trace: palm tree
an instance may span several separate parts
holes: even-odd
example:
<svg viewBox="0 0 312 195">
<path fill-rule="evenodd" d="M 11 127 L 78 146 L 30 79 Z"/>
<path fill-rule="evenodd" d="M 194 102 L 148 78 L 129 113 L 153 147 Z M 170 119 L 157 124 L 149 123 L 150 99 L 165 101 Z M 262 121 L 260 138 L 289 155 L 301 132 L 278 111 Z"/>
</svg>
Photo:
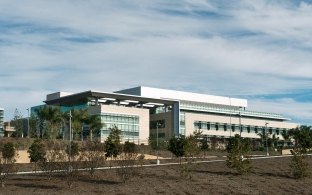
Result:
<svg viewBox="0 0 312 195">
<path fill-rule="evenodd" d="M 41 137 L 45 136 L 44 135 L 43 129 L 46 128 L 47 128 L 48 131 L 46 132 L 48 135 L 50 139 L 55 138 L 56 138 L 60 125 L 60 123 L 62 120 L 62 116 L 59 108 L 54 106 L 46 106 L 36 110 L 36 113 L 40 121 L 41 131 Z"/>
<path fill-rule="evenodd" d="M 89 127 L 90 138 L 91 142 L 93 139 L 93 132 L 94 130 L 98 130 L 102 129 L 102 128 L 104 125 L 101 120 L 100 116 L 96 115 L 89 115 L 86 119 L 86 123 Z"/>
<path fill-rule="evenodd" d="M 274 133 L 272 137 L 273 138 L 271 138 L 274 149 L 275 148 L 278 146 L 279 137 L 277 137 Z"/>
<path fill-rule="evenodd" d="M 288 145 L 288 144 L 290 141 L 291 136 L 291 132 L 289 131 L 282 131 L 282 133 L 281 134 L 284 140 L 283 141 L 283 146 L 285 146 L 285 143 L 287 147 Z"/>
<path fill-rule="evenodd" d="M 86 109 L 82 109 L 78 110 L 73 110 L 71 111 L 72 117 L 72 127 L 74 135 L 76 135 L 76 140 L 78 135 L 80 132 L 81 134 L 81 138 L 83 141 L 83 127 L 86 122 L 88 115 L 88 114 Z"/>
<path fill-rule="evenodd" d="M 267 132 L 266 134 L 264 130 L 262 133 L 259 133 L 256 135 L 260 136 L 261 142 L 262 147 L 265 147 L 264 142 L 265 144 L 265 140 L 269 138 L 269 136 Z"/>
</svg>

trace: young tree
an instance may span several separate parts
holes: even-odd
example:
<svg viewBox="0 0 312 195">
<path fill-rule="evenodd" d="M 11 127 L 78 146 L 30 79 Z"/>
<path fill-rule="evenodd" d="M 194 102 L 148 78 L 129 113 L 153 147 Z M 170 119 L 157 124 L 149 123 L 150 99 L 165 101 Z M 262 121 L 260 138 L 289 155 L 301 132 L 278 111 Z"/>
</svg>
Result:
<svg viewBox="0 0 312 195">
<path fill-rule="evenodd" d="M 14 113 L 14 117 L 11 123 L 12 123 L 11 125 L 15 128 L 15 132 L 12 135 L 12 137 L 23 137 L 23 122 L 22 120 L 23 116 L 20 111 L 16 108 Z"/>
<path fill-rule="evenodd" d="M 76 142 L 72 141 L 71 143 L 71 147 L 69 151 L 69 144 L 67 148 L 66 147 L 66 152 L 68 156 L 69 157 L 70 155 L 71 159 L 75 159 L 79 154 L 80 148 L 79 149 L 79 144 Z"/>
<path fill-rule="evenodd" d="M 186 141 L 185 150 L 186 156 L 193 158 L 199 155 L 201 149 L 200 144 L 201 143 L 202 131 L 196 130 L 192 134 L 186 137 Z"/>
<path fill-rule="evenodd" d="M 7 179 L 9 174 L 14 171 L 14 166 L 16 154 L 16 151 L 13 143 L 11 142 L 9 142 L 5 144 L 1 150 L 0 161 L 0 177 L 1 187 L 5 187 L 5 183 Z"/>
<path fill-rule="evenodd" d="M 123 153 L 118 161 L 119 168 L 117 169 L 116 170 L 117 174 L 121 179 L 123 182 L 124 183 L 132 177 L 133 177 L 136 172 L 139 169 L 135 169 L 134 166 L 135 165 L 138 158 L 138 151 L 137 147 L 134 143 L 126 141 L 123 146 Z"/>
<path fill-rule="evenodd" d="M 89 170 L 90 175 L 93 177 L 95 172 L 95 169 L 100 166 L 105 159 L 104 150 L 104 146 L 102 143 L 98 142 L 86 141 L 83 146 L 82 149 L 81 153 L 82 159 L 86 166 Z"/>
<path fill-rule="evenodd" d="M 106 141 L 105 142 L 105 156 L 107 157 L 111 157 L 116 158 L 121 152 L 121 146 L 120 142 L 121 142 L 120 136 L 121 132 L 118 128 L 117 126 L 112 127 L 114 128 L 110 128 L 110 133 Z M 111 166 L 111 162 L 110 160 L 110 164 Z"/>
<path fill-rule="evenodd" d="M 15 153 L 16 153 L 14 145 L 12 142 L 7 142 L 9 143 L 4 144 L 4 146 L 2 150 L 2 156 L 5 160 L 5 161 L 9 162 L 14 161 Z"/>
<path fill-rule="evenodd" d="M 311 127 L 309 126 L 301 126 L 296 128 L 289 131 L 289 136 L 295 140 L 295 145 L 294 150 L 292 150 L 293 157 L 290 166 L 292 170 L 292 173 L 295 178 L 301 178 L 306 177 L 310 175 L 308 164 L 306 160 L 306 156 L 308 149 L 312 148 L 312 134 Z"/>
<path fill-rule="evenodd" d="M 214 151 L 218 148 L 217 147 L 218 139 L 216 135 L 215 135 L 211 137 L 210 140 L 210 149 Z"/>
<path fill-rule="evenodd" d="M 157 139 L 155 135 L 151 135 L 148 139 L 148 145 L 154 150 L 158 149 L 157 148 Z"/>
<path fill-rule="evenodd" d="M 181 135 L 179 136 L 181 137 L 172 137 L 169 141 L 168 150 L 173 153 L 176 157 L 180 159 L 180 166 L 182 162 L 181 158 L 184 156 L 185 156 L 186 151 L 185 150 L 187 141 L 186 140 L 185 136 Z"/>
<path fill-rule="evenodd" d="M 200 144 L 201 146 L 202 131 L 198 130 L 195 130 L 192 134 L 186 137 L 185 151 L 185 155 L 187 158 L 187 162 L 184 166 L 182 170 L 182 176 L 189 179 L 190 181 L 193 177 L 192 176 L 192 171 L 194 167 L 197 164 L 194 164 L 194 157 L 197 157 L 200 153 L 201 149 Z"/>
<path fill-rule="evenodd" d="M 244 174 L 250 172 L 252 167 L 249 159 L 250 145 L 249 140 L 245 138 L 246 139 L 241 138 L 237 133 L 234 138 L 233 136 L 229 141 L 227 148 L 228 154 L 226 164 L 229 168 L 233 168 L 237 170 L 239 174 Z"/>
<path fill-rule="evenodd" d="M 206 153 L 209 149 L 209 146 L 206 138 L 202 138 L 204 139 L 201 139 L 201 143 L 200 147 L 201 151 L 205 152 L 204 153 L 204 157 L 206 157 Z"/>
<path fill-rule="evenodd" d="M 63 172 L 65 181 L 69 188 L 72 188 L 74 182 L 77 178 L 78 174 L 79 163 L 78 163 L 81 159 L 78 157 L 80 153 L 80 147 L 78 143 L 72 141 L 68 147 L 66 148 L 66 152 L 69 160 L 63 163 L 65 168 Z"/>
<path fill-rule="evenodd" d="M 157 136 L 155 135 L 151 135 L 148 139 L 148 144 L 153 150 L 157 150 Z M 165 149 L 165 151 L 168 147 L 167 140 L 162 139 L 158 139 L 158 149 L 161 150 Z"/>
<path fill-rule="evenodd" d="M 46 153 L 45 147 L 41 140 L 40 139 L 36 139 L 29 148 L 27 152 L 29 153 L 29 155 L 30 161 L 35 163 L 35 173 L 37 169 L 37 163 L 45 161 L 45 157 Z"/>
<path fill-rule="evenodd" d="M 65 144 L 61 141 L 63 140 L 47 140 L 46 143 L 46 147 L 45 145 L 46 150 L 45 159 L 39 163 L 39 165 L 42 169 L 44 171 L 48 174 L 48 179 L 51 179 L 56 170 L 62 169 L 63 167 L 61 162 L 64 162 L 66 159 L 66 154 L 64 150 L 65 146 Z"/>
</svg>

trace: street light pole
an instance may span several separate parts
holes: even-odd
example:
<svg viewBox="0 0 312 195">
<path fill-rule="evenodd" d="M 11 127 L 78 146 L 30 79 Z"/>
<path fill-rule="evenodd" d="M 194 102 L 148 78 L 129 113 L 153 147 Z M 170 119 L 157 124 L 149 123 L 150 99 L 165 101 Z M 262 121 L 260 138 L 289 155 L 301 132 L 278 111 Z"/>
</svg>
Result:
<svg viewBox="0 0 312 195">
<path fill-rule="evenodd" d="M 158 133 L 158 127 L 159 123 L 157 121 L 156 125 L 157 133 L 156 140 L 157 138 L 157 165 L 159 165 L 160 164 L 159 159 L 159 146 Z"/>
<path fill-rule="evenodd" d="M 71 125 L 72 121 L 71 122 L 72 118 L 71 110 L 70 109 L 69 116 L 69 120 L 70 118 L 69 123 L 69 164 L 71 161 L 71 149 L 72 135 L 72 123 Z"/>
<path fill-rule="evenodd" d="M 232 123 L 231 119 L 232 115 L 231 117 L 232 113 L 231 100 L 230 96 L 229 98 L 230 104 L 230 139 L 231 137 L 232 127 Z"/>
<path fill-rule="evenodd" d="M 242 131 L 241 118 L 241 111 L 239 111 L 239 122 L 240 134 L 240 138 L 241 136 Z"/>
<path fill-rule="evenodd" d="M 30 138 L 30 112 L 29 108 L 25 109 L 28 111 L 28 115 L 27 126 L 27 137 Z"/>
<path fill-rule="evenodd" d="M 268 144 L 268 140 L 267 129 L 268 122 L 266 122 L 265 125 L 265 130 L 266 144 L 266 156 L 269 156 Z"/>
</svg>

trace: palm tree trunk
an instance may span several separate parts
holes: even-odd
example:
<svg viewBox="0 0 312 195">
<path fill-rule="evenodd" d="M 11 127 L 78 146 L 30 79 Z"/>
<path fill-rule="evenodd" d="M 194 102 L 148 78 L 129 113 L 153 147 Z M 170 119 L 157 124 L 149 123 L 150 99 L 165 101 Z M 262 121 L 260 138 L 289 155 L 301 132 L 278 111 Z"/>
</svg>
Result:
<svg viewBox="0 0 312 195">
<path fill-rule="evenodd" d="M 83 141 L 83 127 L 82 125 L 81 132 L 81 141 Z"/>
<path fill-rule="evenodd" d="M 93 140 L 92 129 L 90 129 L 90 140 L 92 141 Z"/>
</svg>

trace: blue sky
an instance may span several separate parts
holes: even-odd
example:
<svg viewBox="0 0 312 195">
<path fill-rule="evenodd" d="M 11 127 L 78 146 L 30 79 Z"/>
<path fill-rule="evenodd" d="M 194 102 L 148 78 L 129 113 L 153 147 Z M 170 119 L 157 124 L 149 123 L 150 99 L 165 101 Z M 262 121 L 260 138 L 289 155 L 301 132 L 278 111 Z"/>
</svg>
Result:
<svg viewBox="0 0 312 195">
<path fill-rule="evenodd" d="M 31 0 L 20 1 L 14 0 L 0 0 L 0 107 L 4 107 L 6 121 L 12 118 L 16 107 L 27 117 L 26 108 L 42 103 L 46 94 L 58 91 L 78 92 L 92 89 L 109 92 L 139 85 L 211 94 L 248 98 L 249 109 L 283 114 L 301 124 L 311 124 L 312 114 L 312 36 L 312 1 L 278 0 L 274 1 L 256 0 L 227 1 L 219 0 L 170 0 L 103 1 L 99 0 L 57 0 L 53 1 Z"/>
</svg>

